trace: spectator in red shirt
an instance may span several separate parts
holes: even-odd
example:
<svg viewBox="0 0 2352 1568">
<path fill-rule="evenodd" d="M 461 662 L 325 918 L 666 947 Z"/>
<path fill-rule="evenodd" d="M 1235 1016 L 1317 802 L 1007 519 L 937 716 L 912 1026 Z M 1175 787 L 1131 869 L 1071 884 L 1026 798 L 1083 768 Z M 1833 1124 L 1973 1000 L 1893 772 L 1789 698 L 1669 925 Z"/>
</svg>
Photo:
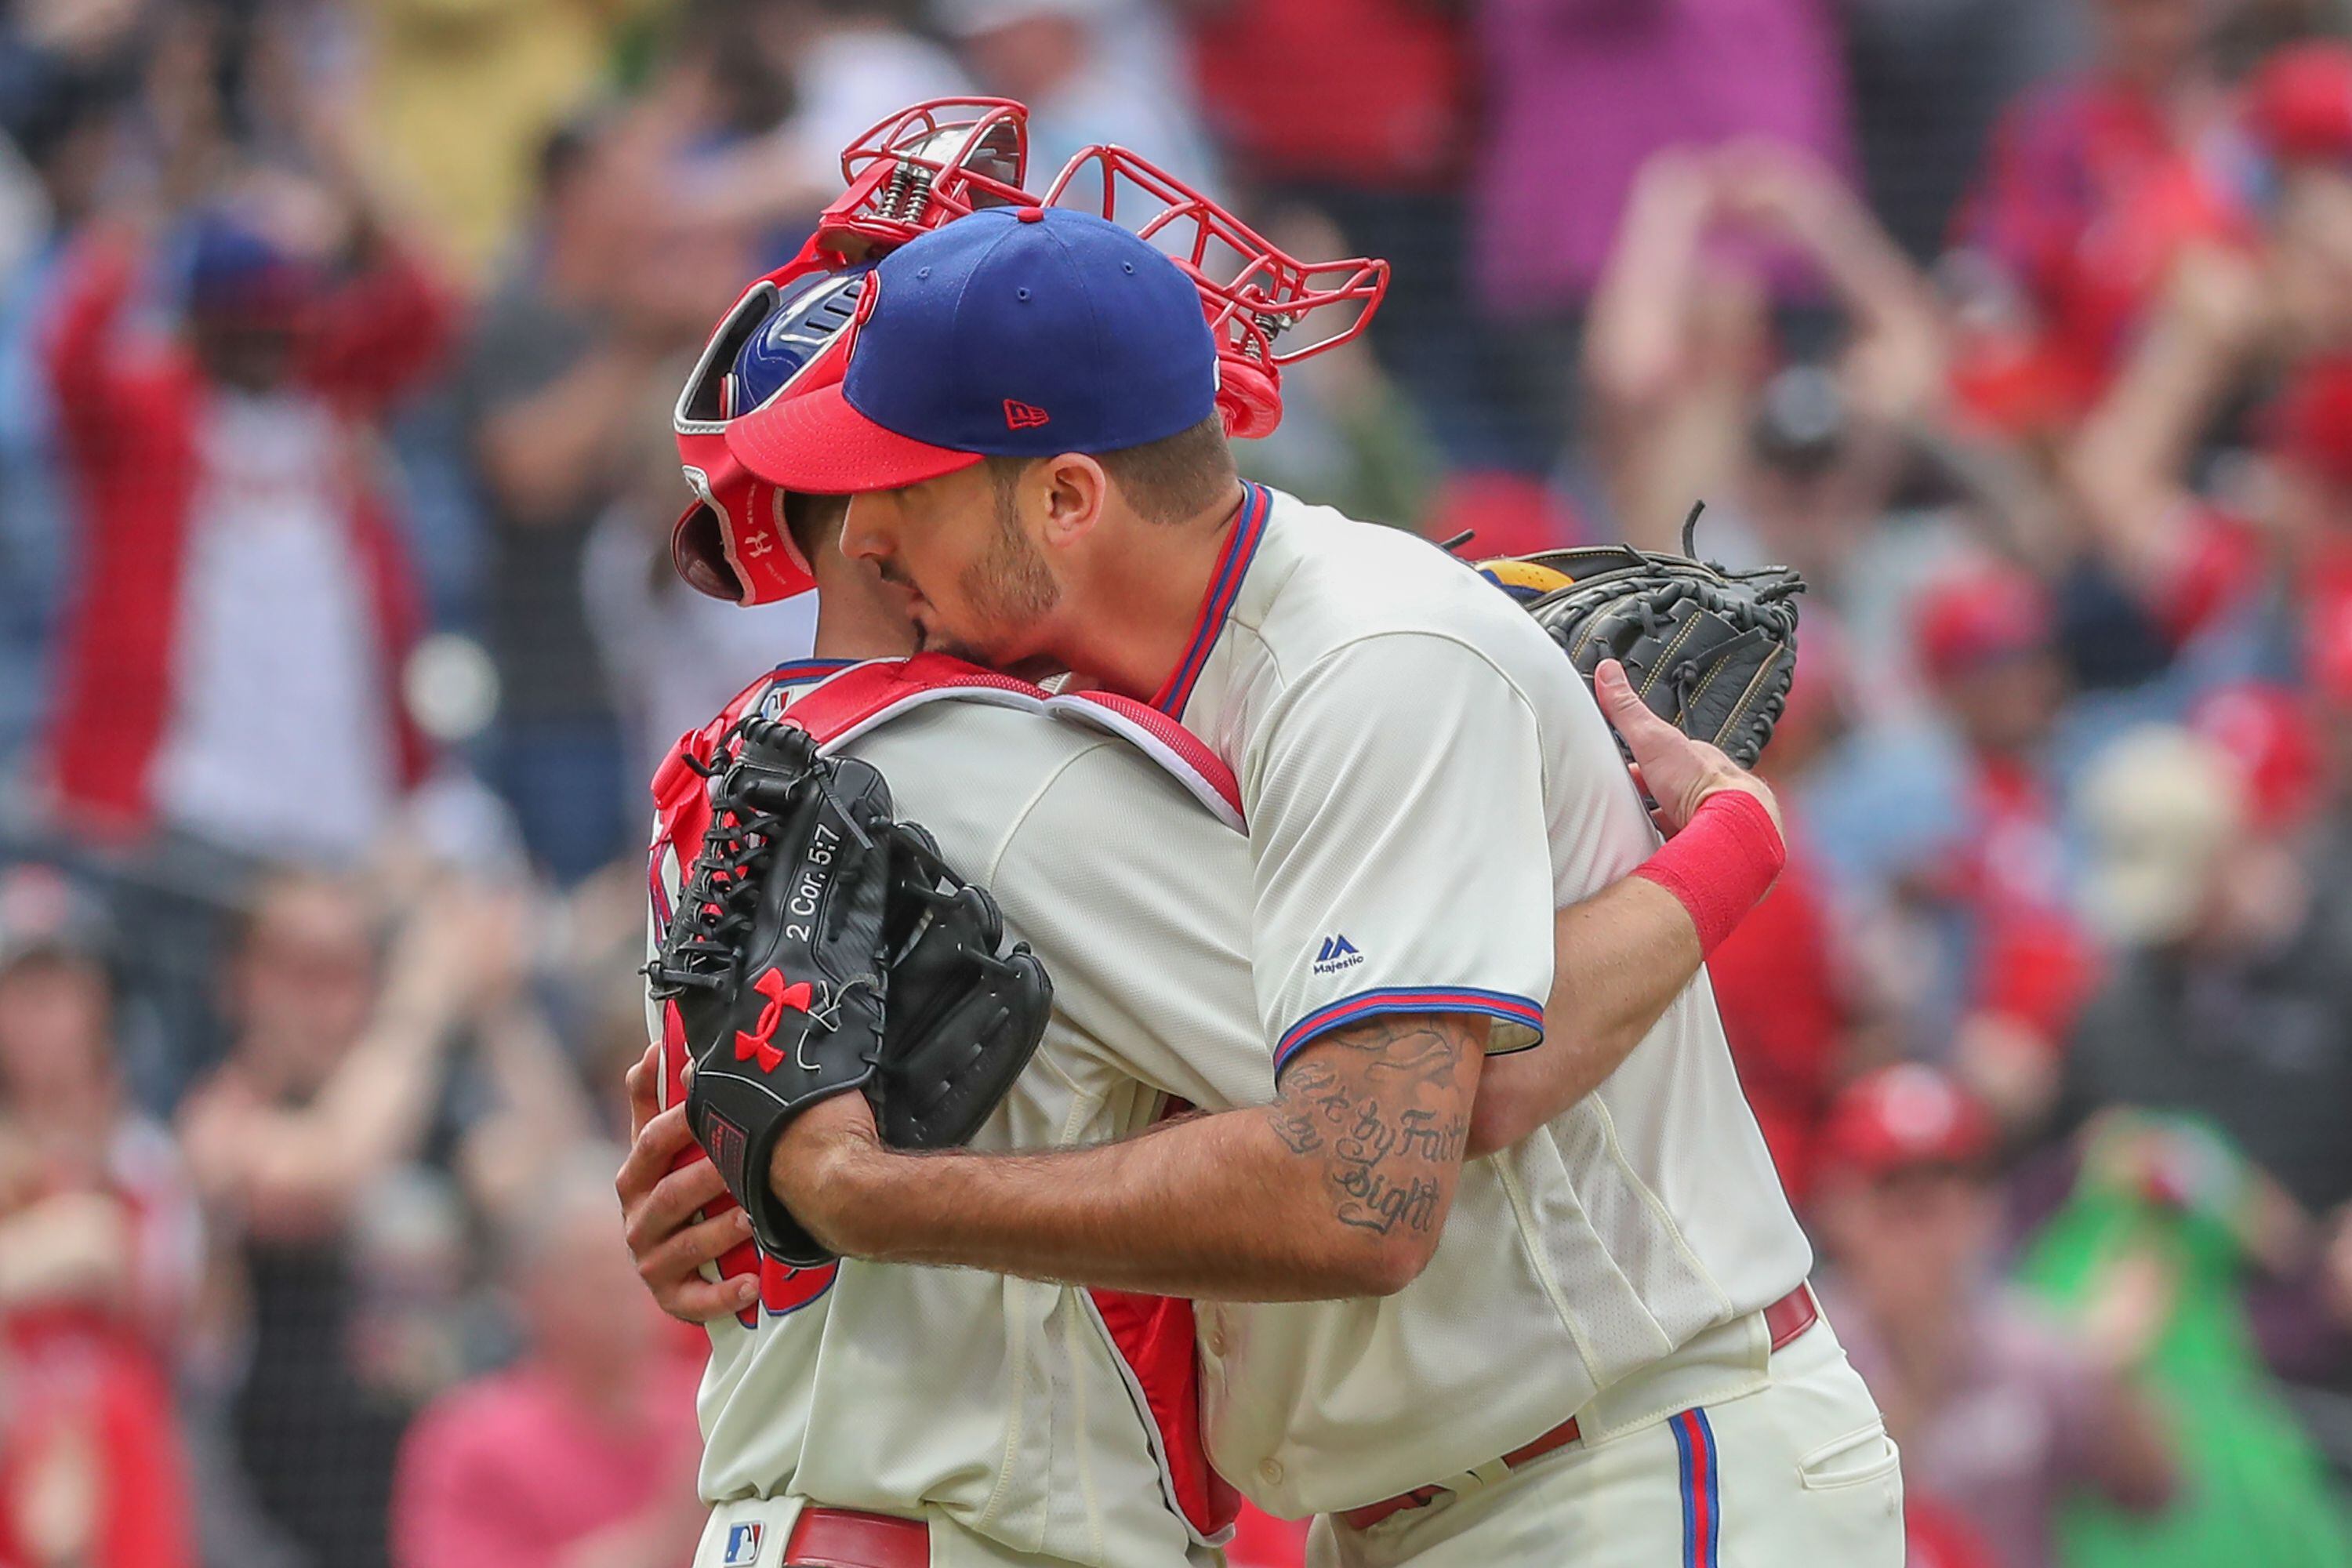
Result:
<svg viewBox="0 0 2352 1568">
<path fill-rule="evenodd" d="M 2322 610 L 2352 579 L 2343 525 L 2352 514 L 2352 47 L 2320 42 L 2281 51 L 2245 87 L 2246 153 L 2267 196 L 2265 245 L 2261 251 L 2196 246 L 2174 260 L 2142 342 L 2074 443 L 2069 470 L 2100 555 L 2178 643 L 2232 620 L 2287 578 L 2300 578 L 2303 603 Z M 2204 500 L 2189 483 L 2189 468 L 2222 405 L 2264 389 L 2271 397 L 2255 430 L 2263 450 L 2261 516 Z M 2266 670 L 2278 680 L 2299 670 Z"/>
<path fill-rule="evenodd" d="M 2093 544 L 2107 572 L 2137 600 L 2176 651 L 2202 658 L 2217 677 L 2300 683 L 2336 638 L 2329 628 L 2352 606 L 2352 352 L 2309 353 L 2306 346 L 2336 335 L 2288 314 L 2275 264 L 2267 274 L 2244 259 L 2211 248 L 2182 256 L 2144 342 L 2075 440 L 2067 467 Z M 2191 479 L 2205 429 L 2225 401 L 2257 386 L 2263 360 L 2279 348 L 2293 353 L 2283 384 L 2256 419 L 2259 482 L 2240 487 L 2230 503 L 2208 499 Z M 2352 295 L 2334 301 L 2346 343 L 2352 343 Z M 2352 174 L 2346 177 L 2347 212 L 2352 212 Z"/>
<path fill-rule="evenodd" d="M 1906 1508 L 1921 1507 L 1912 1529 L 1925 1539 L 1915 1560 L 2042 1568 L 2058 1562 L 2053 1534 L 2059 1506 L 2078 1488 L 2126 1508 L 2160 1509 L 2172 1489 L 2175 1465 L 2158 1410 L 2140 1392 L 2137 1369 L 2163 1311 L 2137 1276 L 2120 1285 L 2095 1336 L 2068 1337 L 1996 1279 L 1994 1258 L 2000 1198 L 1986 1175 L 1993 1129 L 1983 1109 L 1952 1078 L 1920 1064 L 1902 1064 L 1857 1081 L 1839 1099 L 1825 1133 L 1813 1227 L 1834 1268 L 1820 1287 L 1825 1308 L 1904 1451 Z"/>
<path fill-rule="evenodd" d="M 2352 47 L 2315 43 L 2284 51 L 2255 75 L 2246 90 L 2245 146 L 2258 185 L 2268 194 L 2266 245 L 2256 254 L 2212 245 L 2188 249 L 2174 261 L 2145 336 L 2073 444 L 2066 467 L 2094 545 L 2107 569 L 2178 648 L 2210 654 L 2222 678 L 2298 683 L 2339 639 L 2330 627 L 2352 608 Z M 2252 431 L 2261 453 L 2250 483 L 2210 499 L 2191 478 L 2210 427 L 2229 405 L 2252 399 L 2263 405 Z"/>
<path fill-rule="evenodd" d="M 1708 959 L 1708 972 L 1739 1079 L 1789 1197 L 1801 1207 L 1811 1192 L 1820 1132 L 1835 1090 L 1860 1054 L 1856 1043 L 1868 1018 L 1860 975 L 1801 816 L 1798 782 L 1838 734 L 1843 673 L 1831 640 L 1811 636 L 1784 715 L 1757 767 L 1778 790 L 1788 819 L 1788 863 L 1771 890 Z"/>
<path fill-rule="evenodd" d="M 1963 818 L 1942 853 L 1912 877 L 1906 892 L 1930 921 L 1944 953 L 1949 994 L 1931 999 L 1924 1025 L 1932 1037 L 1940 1018 L 1951 1031 L 1953 1067 L 2006 1124 L 2039 1121 L 2055 1091 L 2061 1044 L 2095 979 L 2095 952 L 2068 902 L 2058 805 L 2043 772 L 2043 752 L 2065 695 L 2052 605 L 2039 582 L 2019 567 L 1986 563 L 1964 566 L 1928 586 L 1912 610 L 1918 666 L 1961 747 Z"/>
<path fill-rule="evenodd" d="M 2008 305 L 2000 326 L 1978 342 L 1961 377 L 1981 407 L 2009 424 L 2058 425 L 2080 414 L 2102 386 L 2182 244 L 2231 234 L 2240 223 L 2234 195 L 2200 166 L 2200 155 L 2226 121 L 2228 103 L 2208 48 L 2217 7 L 2203 0 L 2099 0 L 2099 58 L 2076 77 L 2032 90 L 2005 111 L 1997 126 L 1984 174 L 1958 220 L 1960 242 L 1991 265 Z"/>
<path fill-rule="evenodd" d="M 699 1365 L 673 1351 L 661 1317 L 613 1239 L 611 1177 L 619 1155 L 589 1147 L 560 1162 L 551 1187 L 505 1241 L 501 1262 L 529 1348 L 517 1365 L 452 1391 L 420 1416 L 404 1444 L 393 1505 L 394 1568 L 673 1568 L 689 1559 L 704 1516 L 693 1482 L 699 1448 L 692 1397 Z"/>
<path fill-rule="evenodd" d="M 194 1568 L 194 1521 L 168 1368 L 169 1333 L 192 1296 L 198 1255 L 197 1221 L 175 1152 L 162 1130 L 125 1108 L 112 1058 L 110 988 L 90 924 L 60 879 L 26 868 L 0 882 L 0 1563 L 85 1563 L 90 1568 Z"/>
<path fill-rule="evenodd" d="M 81 824 L 120 835 L 164 825 L 228 847 L 336 860 L 362 852 L 426 757 L 397 697 L 402 658 L 417 627 L 416 591 L 381 477 L 373 424 L 436 361 L 451 307 L 352 176 L 323 184 L 257 170 L 175 230 L 177 331 L 161 337 L 140 320 L 141 287 L 156 255 L 126 223 L 101 224 L 68 259 L 47 357 L 79 512 L 79 582 L 63 638 L 49 767 L 60 803 Z"/>
<path fill-rule="evenodd" d="M 1267 205 L 1297 202 L 1322 213 L 1339 227 L 1351 254 L 1387 258 L 1394 266 L 1389 291 L 1370 331 L 1384 368 L 1398 379 L 1451 468 L 1480 476 L 1447 491 L 1428 531 L 1434 538 L 1476 525 L 1483 551 L 1520 549 L 1495 537 L 1496 498 L 1534 506 L 1538 521 L 1529 550 L 1566 542 L 1563 525 L 1505 473 L 1516 454 L 1498 436 L 1491 331 L 1481 314 L 1468 310 L 1467 215 L 1461 191 L 1466 169 L 1474 86 L 1467 13 L 1432 0 L 1188 0 L 1198 98 L 1236 174 L 1260 189 Z"/>
</svg>

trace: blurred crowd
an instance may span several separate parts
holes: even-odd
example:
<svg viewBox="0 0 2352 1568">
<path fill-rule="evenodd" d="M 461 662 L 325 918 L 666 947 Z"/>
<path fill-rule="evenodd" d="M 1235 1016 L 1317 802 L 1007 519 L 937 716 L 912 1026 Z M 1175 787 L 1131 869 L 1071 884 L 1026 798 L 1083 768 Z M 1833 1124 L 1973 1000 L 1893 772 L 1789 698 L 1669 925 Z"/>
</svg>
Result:
<svg viewBox="0 0 2352 1568">
<path fill-rule="evenodd" d="M 861 131 L 916 100 L 990 91 L 1032 106 L 1034 180 L 1089 142 L 1130 144 L 1304 254 L 1387 256 L 1395 283 L 1367 340 L 1292 372 L 1284 429 L 1244 455 L 1256 476 L 1481 554 L 1616 537 L 1668 548 L 1696 499 L 1702 552 L 1806 573 L 1800 679 L 1765 765 L 1790 812 L 1790 870 L 1711 967 L 1744 1081 L 1822 1257 L 1821 1292 L 1906 1453 L 1914 1561 L 1927 1568 L 2352 1563 L 2352 16 L 2332 0 L 8 0 L 0 46 L 0 1568 L 677 1568 L 691 1552 L 698 1336 L 655 1315 L 620 1251 L 611 1192 L 625 1067 L 640 1050 L 643 782 L 667 741 L 810 637 L 811 606 L 719 607 L 672 579 L 666 536 L 682 504 L 668 411 L 692 356 L 742 281 L 795 250 Z M 1295 1563 L 1293 1532 L 1251 1523 L 1237 1564 Z"/>
</svg>

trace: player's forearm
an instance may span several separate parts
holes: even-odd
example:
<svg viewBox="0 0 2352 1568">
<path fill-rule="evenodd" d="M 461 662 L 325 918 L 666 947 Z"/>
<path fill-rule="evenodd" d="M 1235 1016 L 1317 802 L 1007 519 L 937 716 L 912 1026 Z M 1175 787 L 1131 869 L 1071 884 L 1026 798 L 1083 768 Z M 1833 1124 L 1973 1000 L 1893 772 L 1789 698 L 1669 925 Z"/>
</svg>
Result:
<svg viewBox="0 0 2352 1568">
<path fill-rule="evenodd" d="M 1546 1038 L 1538 1047 L 1491 1058 L 1485 1064 L 1470 1128 L 1469 1152 L 1473 1158 L 1516 1143 L 1598 1088 L 1627 1058 L 1697 973 L 1704 960 L 1694 919 L 1674 894 L 1646 879 L 1628 877 L 1558 912 L 1555 923 L 1555 978 L 1546 1009 Z"/>
<path fill-rule="evenodd" d="M 855 1168 L 825 1237 L 853 1255 L 889 1262 L 976 1268 L 1040 1279 L 1189 1297 L 1240 1300 L 1321 1299 L 1364 1294 L 1378 1283 L 1377 1257 L 1355 1258 L 1336 1247 L 1301 1203 L 1297 1158 L 1280 1143 L 1265 1110 L 1189 1118 L 1121 1142 L 1076 1149 L 1013 1154 L 961 1151 L 917 1155 L 876 1150 Z"/>
<path fill-rule="evenodd" d="M 887 1261 L 978 1268 L 1051 1280 L 1219 1300 L 1317 1300 L 1392 1293 L 1418 1275 L 1432 1255 L 1458 1181 L 1485 1030 L 1483 1019 L 1404 1016 L 1373 1019 L 1319 1039 L 1288 1067 L 1276 1105 L 1187 1119 L 1115 1143 L 1032 1153 L 896 1153 L 865 1142 L 834 1147 L 825 1170 L 790 1174 L 791 1136 L 779 1151 L 779 1191 L 811 1231 L 844 1253 Z"/>
</svg>

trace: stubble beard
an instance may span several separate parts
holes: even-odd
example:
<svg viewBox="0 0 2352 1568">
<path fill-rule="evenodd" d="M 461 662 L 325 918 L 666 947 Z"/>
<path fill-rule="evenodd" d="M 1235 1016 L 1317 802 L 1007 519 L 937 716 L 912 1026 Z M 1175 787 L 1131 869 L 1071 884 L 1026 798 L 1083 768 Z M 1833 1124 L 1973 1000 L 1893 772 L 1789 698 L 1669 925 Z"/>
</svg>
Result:
<svg viewBox="0 0 2352 1568">
<path fill-rule="evenodd" d="M 998 667 L 1005 663 L 1005 652 L 1021 635 L 1056 605 L 1060 590 L 1044 557 L 1021 529 L 1009 496 L 998 495 L 996 509 L 997 531 L 986 552 L 963 571 L 958 587 L 982 626 L 988 646 L 918 622 L 923 651 L 940 653 L 982 666 Z"/>
</svg>

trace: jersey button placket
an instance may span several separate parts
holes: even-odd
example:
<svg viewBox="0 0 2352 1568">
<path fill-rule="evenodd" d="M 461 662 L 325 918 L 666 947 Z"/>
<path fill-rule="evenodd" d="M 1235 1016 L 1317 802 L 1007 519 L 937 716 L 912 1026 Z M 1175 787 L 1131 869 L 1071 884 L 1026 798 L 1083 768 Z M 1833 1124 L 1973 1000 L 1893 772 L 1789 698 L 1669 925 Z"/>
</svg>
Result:
<svg viewBox="0 0 2352 1568">
<path fill-rule="evenodd" d="M 1278 1484 L 1283 1480 L 1285 1473 L 1284 1468 L 1278 1460 L 1269 1458 L 1261 1461 L 1258 1467 L 1258 1473 L 1262 1481 L 1270 1486 Z"/>
</svg>

